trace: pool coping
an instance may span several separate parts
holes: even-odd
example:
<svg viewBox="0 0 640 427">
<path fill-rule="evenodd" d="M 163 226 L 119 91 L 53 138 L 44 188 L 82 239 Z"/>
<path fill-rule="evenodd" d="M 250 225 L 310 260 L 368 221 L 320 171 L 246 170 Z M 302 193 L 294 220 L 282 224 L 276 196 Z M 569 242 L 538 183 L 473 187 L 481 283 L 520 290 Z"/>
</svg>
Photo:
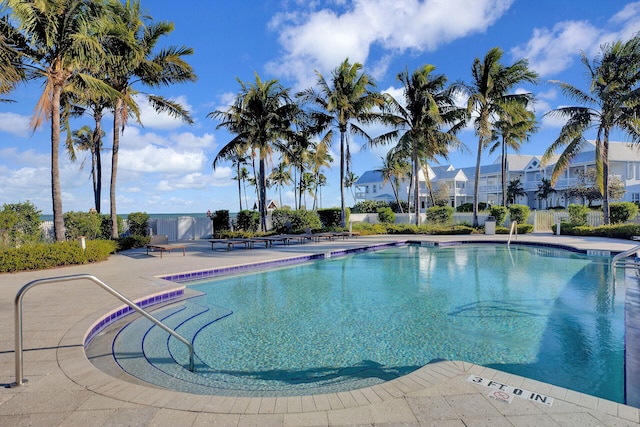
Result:
<svg viewBox="0 0 640 427">
<path fill-rule="evenodd" d="M 491 391 L 482 386 L 465 381 L 469 375 L 477 375 L 500 383 L 522 388 L 566 402 L 636 422 L 640 422 L 640 409 L 571 390 L 462 361 L 443 361 L 426 365 L 411 373 L 393 380 L 369 387 L 345 392 L 284 397 L 243 397 L 200 395 L 157 388 L 153 385 L 145 386 L 117 379 L 99 370 L 87 359 L 84 348 L 65 344 L 76 341 L 74 337 L 83 336 L 85 344 L 89 335 L 99 333 L 99 323 L 124 308 L 118 307 L 100 320 L 90 320 L 96 316 L 89 316 L 72 327 L 63 338 L 57 351 L 59 366 L 68 377 L 85 388 L 101 395 L 137 404 L 187 411 L 232 414 L 256 414 L 264 404 L 266 413 L 290 413 L 292 407 L 294 413 L 309 413 L 328 410 L 354 408 L 411 396 L 426 388 L 439 387 L 453 381 L 461 388 L 473 388 L 483 393 Z M 463 244 L 506 243 L 487 240 L 452 240 L 444 242 L 439 241 L 407 239 L 390 243 L 292 257 L 255 263 L 239 264 L 218 269 L 232 274 L 243 271 L 233 267 L 258 266 L 262 268 L 307 261 L 369 250 L 411 244 L 432 244 L 445 247 Z M 179 273 L 183 281 L 175 287 L 151 294 L 138 300 L 143 301 L 149 306 L 156 301 L 167 301 L 168 295 L 184 292 L 184 281 L 186 273 Z M 511 244 L 550 247 L 584 253 L 589 251 L 561 244 L 542 244 L 518 241 Z M 153 278 L 166 280 L 177 275 L 160 275 Z M 201 270 L 194 270 L 195 277 L 202 277 Z M 119 319 L 129 314 L 121 312 Z M 610 255 L 618 252 L 610 250 Z"/>
</svg>

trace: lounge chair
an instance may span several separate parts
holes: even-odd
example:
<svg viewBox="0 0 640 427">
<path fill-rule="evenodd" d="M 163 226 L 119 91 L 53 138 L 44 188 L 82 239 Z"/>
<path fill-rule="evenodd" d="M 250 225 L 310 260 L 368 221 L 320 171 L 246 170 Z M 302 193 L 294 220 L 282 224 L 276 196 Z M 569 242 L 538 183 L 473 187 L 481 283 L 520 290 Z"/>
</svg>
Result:
<svg viewBox="0 0 640 427">
<path fill-rule="evenodd" d="M 182 249 L 184 257 L 186 254 L 186 245 L 182 244 L 168 244 L 168 235 L 155 235 L 150 237 L 150 243 L 146 245 L 147 255 L 149 255 L 149 250 L 155 251 L 156 250 L 160 251 L 161 259 L 164 251 L 170 252 L 174 249 Z"/>
<path fill-rule="evenodd" d="M 215 244 L 220 244 L 227 245 L 227 250 L 230 251 L 231 247 L 237 245 L 243 245 L 245 250 L 253 247 L 253 243 L 252 239 L 231 238 L 229 239 L 208 239 L 211 244 L 211 249 L 213 250 Z"/>
</svg>

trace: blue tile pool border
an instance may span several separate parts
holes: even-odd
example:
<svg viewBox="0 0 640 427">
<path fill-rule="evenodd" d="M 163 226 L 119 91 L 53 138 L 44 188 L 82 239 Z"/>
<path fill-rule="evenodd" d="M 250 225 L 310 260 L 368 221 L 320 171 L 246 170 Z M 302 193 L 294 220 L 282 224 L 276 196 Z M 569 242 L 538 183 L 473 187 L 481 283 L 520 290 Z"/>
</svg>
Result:
<svg viewBox="0 0 640 427">
<path fill-rule="evenodd" d="M 101 331 L 107 327 L 135 311 L 132 307 L 126 305 L 118 308 L 106 314 L 103 318 L 99 320 L 90 328 L 85 337 L 84 344 L 85 346 Z M 149 296 L 135 302 L 137 306 L 143 309 L 147 307 L 181 298 L 184 296 L 185 288 L 174 289 Z"/>
</svg>

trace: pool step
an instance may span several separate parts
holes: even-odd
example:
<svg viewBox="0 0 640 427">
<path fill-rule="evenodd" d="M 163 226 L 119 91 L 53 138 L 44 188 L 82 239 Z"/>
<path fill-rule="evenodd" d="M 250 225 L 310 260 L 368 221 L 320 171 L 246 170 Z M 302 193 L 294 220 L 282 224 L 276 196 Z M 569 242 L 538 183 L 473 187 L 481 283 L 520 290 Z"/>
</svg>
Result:
<svg viewBox="0 0 640 427">
<path fill-rule="evenodd" d="M 156 326 L 145 318 L 138 318 L 127 325 L 118 335 L 113 343 L 113 356 L 118 364 L 124 371 L 141 380 L 175 389 L 199 393 L 210 393 L 211 386 L 202 386 L 203 381 L 200 373 L 207 368 L 196 355 L 196 375 L 188 370 L 188 350 L 185 345 Z M 188 300 L 175 305 L 166 307 L 153 313 L 154 316 L 186 338 L 191 341 L 202 328 L 228 317 L 232 312 L 226 309 L 218 308 L 209 309 L 198 304 L 192 300 Z"/>
</svg>

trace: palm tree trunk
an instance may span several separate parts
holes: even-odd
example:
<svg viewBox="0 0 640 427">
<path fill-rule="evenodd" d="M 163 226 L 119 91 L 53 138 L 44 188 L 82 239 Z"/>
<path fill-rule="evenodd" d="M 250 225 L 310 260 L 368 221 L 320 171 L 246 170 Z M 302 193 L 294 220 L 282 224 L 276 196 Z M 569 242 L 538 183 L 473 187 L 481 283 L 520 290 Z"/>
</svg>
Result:
<svg viewBox="0 0 640 427">
<path fill-rule="evenodd" d="M 261 229 L 263 232 L 267 232 L 266 221 L 266 185 L 265 164 L 265 160 L 263 157 L 263 153 L 260 153 L 259 168 L 259 208 L 261 220 Z"/>
<path fill-rule="evenodd" d="M 609 195 L 608 187 L 609 185 L 609 160 L 608 156 L 609 146 L 609 130 L 605 128 L 604 133 L 604 137 L 602 143 L 602 151 L 601 155 L 602 159 L 603 187 L 603 208 L 604 224 L 609 226 L 610 222 Z"/>
<path fill-rule="evenodd" d="M 416 217 L 415 222 L 416 226 L 420 226 L 420 212 L 419 189 L 419 170 L 417 150 L 417 146 L 415 140 L 412 149 L 413 170 L 414 176 L 414 210 Z"/>
<path fill-rule="evenodd" d="M 238 160 L 237 167 L 237 176 L 238 182 L 239 202 L 239 211 L 242 211 L 242 194 L 241 179 L 240 174 L 241 172 L 240 167 L 240 163 Z"/>
<path fill-rule="evenodd" d="M 51 169 L 52 195 L 54 222 L 54 235 L 56 241 L 65 241 L 65 232 L 60 181 L 59 158 L 60 136 L 60 98 L 62 87 L 59 85 L 54 85 L 52 97 L 51 128 Z"/>
<path fill-rule="evenodd" d="M 476 164 L 474 186 L 474 190 L 473 213 L 473 227 L 478 227 L 479 224 L 478 219 L 478 205 L 479 187 L 480 167 L 481 157 L 483 145 L 483 139 L 479 138 Z"/>
<path fill-rule="evenodd" d="M 114 111 L 113 134 L 112 161 L 111 170 L 110 193 L 110 207 L 111 229 L 111 238 L 115 239 L 119 238 L 116 204 L 116 190 L 117 172 L 118 152 L 119 148 L 120 126 L 121 115 L 123 106 L 122 104 L 123 100 L 117 100 Z"/>
<path fill-rule="evenodd" d="M 346 130 L 341 129 L 340 134 L 341 134 L 340 149 L 340 185 L 341 207 L 341 227 L 346 227 L 346 213 L 345 208 L 344 189 L 345 167 L 345 134 Z"/>
<path fill-rule="evenodd" d="M 505 154 L 506 148 L 506 143 L 503 136 L 502 145 L 501 143 L 502 155 L 501 153 L 502 161 L 501 169 L 502 175 L 501 179 L 502 181 L 502 206 L 506 206 L 506 192 L 507 180 L 506 175 L 507 165 L 506 152 Z"/>
<path fill-rule="evenodd" d="M 95 122 L 95 126 L 92 138 L 95 152 L 95 162 L 94 189 L 95 209 L 100 214 L 101 210 L 102 164 L 101 162 L 102 134 L 101 124 L 102 116 L 102 111 L 96 111 L 94 115 Z"/>
</svg>

